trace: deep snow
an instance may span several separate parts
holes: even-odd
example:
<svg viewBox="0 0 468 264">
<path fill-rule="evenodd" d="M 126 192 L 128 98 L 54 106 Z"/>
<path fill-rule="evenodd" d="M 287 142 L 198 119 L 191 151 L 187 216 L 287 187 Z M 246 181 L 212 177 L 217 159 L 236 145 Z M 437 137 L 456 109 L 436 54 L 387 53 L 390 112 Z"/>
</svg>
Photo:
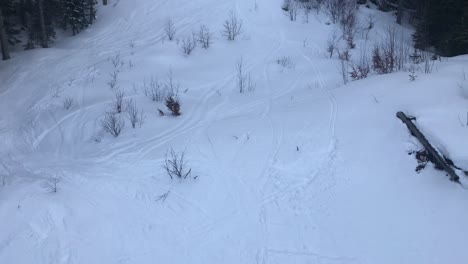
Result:
<svg viewBox="0 0 468 264">
<path fill-rule="evenodd" d="M 463 56 L 436 63 L 433 74 L 417 73 L 418 77 L 411 83 L 406 72 L 374 77 L 341 85 L 337 58 L 327 59 L 326 41 L 334 29 L 324 14 L 311 15 L 309 23 L 291 22 L 281 9 L 281 0 L 132 0 L 121 0 L 117 6 L 100 7 L 98 23 L 76 37 L 59 40 L 52 49 L 40 49 L 15 53 L 13 60 L 0 62 L 0 159 L 0 174 L 5 183 L 0 189 L 0 264 L 94 263 L 355 263 L 366 264 L 463 263 L 467 261 L 468 191 L 430 167 L 418 174 L 414 171 L 417 161 L 406 152 L 420 148 L 395 115 L 398 110 L 417 116 L 418 123 L 431 140 L 461 166 L 466 166 L 468 124 L 462 125 L 468 110 L 463 75 L 468 59 Z M 146 112 L 146 120 L 141 128 L 131 129 L 129 121 L 118 139 L 100 132 L 99 123 L 112 100 L 114 94 L 107 84 L 114 69 L 111 61 L 117 54 L 124 63 L 118 78 L 118 86 Z M 170 69 L 181 86 L 182 117 L 158 117 L 157 108 L 165 109 L 163 104 L 150 101 L 139 87 L 152 76 L 165 80 Z M 162 41 L 163 25 L 169 16 L 176 22 L 178 38 L 188 36 L 202 24 L 207 25 L 217 37 L 209 50 L 197 48 L 191 56 L 184 56 L 176 42 Z M 170 180 L 161 167 L 165 152 L 171 148 L 185 150 L 196 180 Z M 235 65 L 242 56 L 257 86 L 254 92 L 239 94 L 235 85 Z M 243 20 L 244 32 L 234 43 L 221 38 L 222 24 L 231 9 Z M 389 14 L 362 8 L 359 14 L 375 13 L 377 22 L 370 39 L 377 39 L 393 19 Z M 53 174 L 61 177 L 59 193 L 49 193 L 44 185 Z M 284 70 L 275 61 L 282 56 L 290 56 L 296 67 Z M 69 95 L 77 102 L 71 110 L 63 109 L 62 102 Z M 158 200 L 158 196 L 168 192 L 167 200 Z M 101 143 L 92 142 L 91 137 L 101 137 Z"/>
</svg>

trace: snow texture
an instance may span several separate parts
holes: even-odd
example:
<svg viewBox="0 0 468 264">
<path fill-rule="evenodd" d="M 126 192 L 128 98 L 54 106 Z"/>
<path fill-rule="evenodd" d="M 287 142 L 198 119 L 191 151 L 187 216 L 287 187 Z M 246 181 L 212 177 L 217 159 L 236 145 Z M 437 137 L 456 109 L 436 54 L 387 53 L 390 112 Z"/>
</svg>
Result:
<svg viewBox="0 0 468 264">
<path fill-rule="evenodd" d="M 327 38 L 336 28 L 323 13 L 310 15 L 309 22 L 291 21 L 281 9 L 282 0 L 122 0 L 116 5 L 100 6 L 97 23 L 74 38 L 61 38 L 52 48 L 15 52 L 12 60 L 0 62 L 0 220 L 0 264 L 56 264 L 235 263 L 408 264 L 463 263 L 467 261 L 468 191 L 430 166 L 419 174 L 415 172 L 416 159 L 406 153 L 421 147 L 395 115 L 400 110 L 417 117 L 417 124 L 433 143 L 459 165 L 468 168 L 467 103 L 463 74 L 468 65 L 468 56 L 437 61 L 432 74 L 419 73 L 415 81 L 410 81 L 406 72 L 376 76 L 342 85 L 337 58 L 329 59 L 326 50 Z M 104 133 L 99 123 L 111 106 L 116 88 L 125 91 L 124 100 L 133 100 L 146 116 L 143 125 L 132 129 L 129 120 L 118 138 Z M 181 117 L 168 116 L 163 102 L 153 102 L 144 95 L 143 82 L 155 77 L 166 83 L 169 71 L 180 85 Z M 186 161 L 192 169 L 192 179 L 170 180 L 162 167 L 166 152 L 172 148 L 176 151 L 186 150 Z M 198 31 L 200 25 L 206 25 L 214 34 L 210 49 L 197 48 L 188 56 L 181 51 L 181 40 Z M 376 41 L 394 19 L 390 14 L 361 7 L 359 17 L 375 14 L 376 24 L 368 41 Z M 241 57 L 255 84 L 255 91 L 240 94 L 236 86 L 236 64 Z M 243 22 L 242 35 L 233 42 L 222 37 L 223 23 L 231 11 Z M 174 21 L 176 32 L 174 40 L 165 39 L 164 26 L 169 17 Z M 52 193 L 45 187 L 52 177 L 60 177 L 58 193 Z M 282 68 L 276 61 L 286 55 L 295 67 Z M 112 90 L 108 84 L 114 72 L 118 72 L 116 87 Z M 74 98 L 73 107 L 64 110 L 63 99 Z M 158 108 L 166 111 L 166 116 L 158 116 Z M 356 38 L 358 46 L 366 40 Z"/>
</svg>

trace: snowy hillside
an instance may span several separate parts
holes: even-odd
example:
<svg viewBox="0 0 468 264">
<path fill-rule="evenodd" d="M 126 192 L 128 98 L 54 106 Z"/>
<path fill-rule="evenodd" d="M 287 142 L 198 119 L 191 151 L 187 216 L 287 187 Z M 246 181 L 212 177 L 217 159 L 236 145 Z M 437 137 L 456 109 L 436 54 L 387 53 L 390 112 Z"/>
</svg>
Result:
<svg viewBox="0 0 468 264">
<path fill-rule="evenodd" d="M 395 115 L 398 110 L 416 116 L 420 126 L 434 144 L 460 166 L 468 167 L 467 81 L 462 77 L 468 65 L 468 57 L 464 56 L 436 61 L 431 75 L 417 69 L 415 80 L 411 81 L 408 72 L 377 75 L 343 85 L 338 56 L 328 57 L 327 41 L 336 29 L 323 12 L 311 13 L 307 24 L 301 14 L 293 22 L 281 8 L 282 0 L 121 0 L 117 5 L 99 6 L 97 23 L 71 40 L 63 37 L 52 48 L 15 52 L 12 60 L 0 62 L 0 264 L 46 264 L 245 263 L 398 264 L 468 263 L 468 191 L 428 165 L 421 173 L 415 172 L 416 160 L 409 152 L 421 147 Z M 118 115 L 126 124 L 117 138 L 103 131 L 101 124 L 106 112 L 113 111 L 116 90 L 124 93 L 123 102 L 133 102 L 144 115 L 144 122 L 133 128 L 125 112 Z M 145 94 L 144 84 L 150 86 L 151 80 L 166 84 L 170 78 L 179 89 L 182 115 L 172 117 L 163 102 L 152 101 Z M 170 179 L 163 167 L 166 153 L 171 149 L 179 153 L 185 152 L 185 160 L 192 173 L 187 179 Z M 362 6 L 357 13 L 363 21 L 371 14 L 375 17 L 375 27 L 370 31 L 369 42 L 378 41 L 394 19 L 388 14 Z M 182 53 L 181 44 L 204 24 L 213 34 L 213 43 L 207 50 L 197 46 L 189 56 Z M 222 36 L 223 24 L 231 12 L 242 22 L 242 34 L 233 42 Z M 239 92 L 236 67 L 242 58 L 245 75 L 250 75 L 253 91 Z M 169 41 L 163 32 L 169 18 L 177 31 L 174 40 Z M 54 179 L 58 180 L 56 193 L 50 191 Z M 399 28 L 408 38 L 412 29 Z M 356 40 L 358 46 L 365 41 L 360 35 Z M 71 107 L 63 107 L 68 98 Z"/>
</svg>

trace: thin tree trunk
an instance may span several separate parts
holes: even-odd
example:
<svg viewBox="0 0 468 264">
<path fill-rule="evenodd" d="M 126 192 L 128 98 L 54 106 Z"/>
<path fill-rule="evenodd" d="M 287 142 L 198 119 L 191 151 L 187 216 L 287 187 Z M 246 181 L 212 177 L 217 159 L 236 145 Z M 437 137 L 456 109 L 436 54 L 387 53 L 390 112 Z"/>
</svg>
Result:
<svg viewBox="0 0 468 264">
<path fill-rule="evenodd" d="M 396 22 L 401 25 L 402 21 L 403 13 L 404 12 L 403 3 L 405 1 L 401 0 L 398 0 L 398 5 L 397 14 L 397 18 Z"/>
<path fill-rule="evenodd" d="M 94 13 L 94 2 L 95 4 L 94 0 L 88 0 L 89 2 L 89 24 L 92 24 L 93 23 L 95 14 Z"/>
<path fill-rule="evenodd" d="M 0 43 L 2 54 L 2 56 L 3 60 L 7 60 L 11 58 L 9 53 L 7 36 L 4 27 L 4 20 L 2 10 L 0 6 Z"/>
<path fill-rule="evenodd" d="M 40 25 L 41 39 L 41 46 L 44 48 L 48 48 L 48 40 L 45 23 L 44 14 L 43 4 L 43 0 L 38 0 L 37 2 L 38 6 L 39 18 Z"/>
</svg>

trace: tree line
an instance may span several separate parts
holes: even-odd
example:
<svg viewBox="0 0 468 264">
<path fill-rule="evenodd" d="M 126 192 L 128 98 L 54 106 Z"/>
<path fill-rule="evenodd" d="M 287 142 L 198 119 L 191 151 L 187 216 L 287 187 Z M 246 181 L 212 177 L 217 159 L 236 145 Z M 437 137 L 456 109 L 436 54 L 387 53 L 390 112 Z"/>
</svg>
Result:
<svg viewBox="0 0 468 264">
<path fill-rule="evenodd" d="M 57 29 L 65 30 L 71 32 L 74 36 L 90 25 L 95 21 L 97 0 L 0 0 L 0 43 L 3 60 L 10 59 L 10 47 L 20 45 L 25 49 L 32 49 L 37 47 L 48 48 L 55 38 Z M 102 0 L 103 5 L 107 5 L 107 0 Z"/>
<path fill-rule="evenodd" d="M 432 51 L 444 56 L 453 56 L 468 53 L 468 1 L 464 0 L 370 0 L 379 6 L 384 11 L 397 10 L 397 22 L 402 24 L 402 20 L 406 18 L 410 24 L 414 25 L 416 30 L 413 36 L 415 48 Z"/>
</svg>

